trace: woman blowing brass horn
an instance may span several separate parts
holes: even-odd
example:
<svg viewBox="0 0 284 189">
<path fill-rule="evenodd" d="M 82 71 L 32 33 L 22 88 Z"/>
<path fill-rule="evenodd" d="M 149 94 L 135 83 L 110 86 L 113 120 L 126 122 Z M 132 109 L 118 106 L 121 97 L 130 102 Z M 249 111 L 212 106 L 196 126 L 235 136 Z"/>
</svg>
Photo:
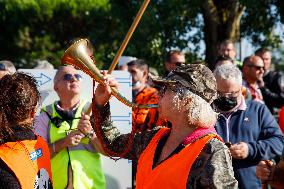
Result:
<svg viewBox="0 0 284 189">
<path fill-rule="evenodd" d="M 159 106 L 160 116 L 172 122 L 172 128 L 161 127 L 157 127 L 151 130 L 135 133 L 130 151 L 125 154 L 124 158 L 133 159 L 138 159 L 136 189 L 147 188 L 188 188 L 237 188 L 237 182 L 234 177 L 230 153 L 214 129 L 214 125 L 216 121 L 217 115 L 212 109 L 210 104 L 216 97 L 216 81 L 211 71 L 205 65 L 182 65 L 171 72 L 165 79 L 157 81 L 163 86 L 159 94 Z M 113 124 L 110 119 L 109 103 L 108 103 L 111 93 L 111 87 L 116 87 L 117 83 L 111 76 L 104 73 L 103 77 L 104 81 L 104 85 L 100 84 L 97 88 L 94 97 L 95 108 L 93 110 L 95 116 L 95 126 L 96 132 L 106 151 L 110 150 L 115 152 L 119 152 L 123 151 L 129 140 L 130 134 L 121 134 Z M 89 116 L 82 117 L 81 123 L 89 122 Z"/>
</svg>

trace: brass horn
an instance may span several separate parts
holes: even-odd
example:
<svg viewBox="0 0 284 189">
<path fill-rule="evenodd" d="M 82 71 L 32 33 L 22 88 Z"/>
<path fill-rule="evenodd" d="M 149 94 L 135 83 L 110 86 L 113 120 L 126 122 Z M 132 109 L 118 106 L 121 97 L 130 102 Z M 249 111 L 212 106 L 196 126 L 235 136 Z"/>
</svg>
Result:
<svg viewBox="0 0 284 189">
<path fill-rule="evenodd" d="M 64 64 L 72 65 L 79 68 L 81 70 L 87 74 L 100 84 L 104 84 L 102 75 L 99 70 L 94 63 L 91 57 L 93 53 L 93 49 L 91 44 L 89 40 L 87 39 L 80 39 L 73 43 L 65 52 L 63 57 L 61 61 Z M 131 102 L 120 94 L 116 88 L 112 87 L 111 89 L 112 91 L 112 95 L 114 96 L 120 101 L 126 105 L 133 108 L 157 108 L 158 106 L 157 104 L 153 104 L 139 105 Z"/>
</svg>

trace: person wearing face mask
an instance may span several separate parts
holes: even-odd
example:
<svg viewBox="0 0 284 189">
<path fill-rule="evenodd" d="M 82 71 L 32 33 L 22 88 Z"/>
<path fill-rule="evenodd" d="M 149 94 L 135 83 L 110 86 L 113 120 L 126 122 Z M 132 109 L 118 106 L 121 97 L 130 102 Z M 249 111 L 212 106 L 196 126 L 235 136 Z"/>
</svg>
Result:
<svg viewBox="0 0 284 189">
<path fill-rule="evenodd" d="M 132 78 L 132 90 L 133 102 L 137 104 L 157 104 L 158 102 L 158 93 L 157 89 L 149 86 L 147 82 L 148 80 L 149 69 L 148 65 L 145 60 L 141 59 L 137 59 L 132 61 L 127 64 L 128 66 L 128 70 L 131 74 Z M 159 114 L 157 108 L 152 108 L 154 109 L 134 109 L 132 113 L 132 117 L 133 123 L 137 131 L 142 131 L 150 129 L 151 129 L 157 125 L 161 125 L 166 121 L 164 120 L 159 119 Z"/>
<path fill-rule="evenodd" d="M 273 159 L 281 155 L 284 144 L 283 145 L 284 138 L 276 121 L 266 106 L 263 104 L 254 100 L 245 100 L 241 92 L 242 84 L 242 75 L 240 70 L 234 65 L 227 64 L 219 66 L 215 69 L 214 73 L 217 83 L 218 98 L 213 103 L 213 105 L 220 114 L 215 127 L 217 133 L 221 136 L 228 146 L 233 158 L 233 167 L 235 176 L 238 181 L 240 189 L 247 188 L 261 189 L 261 181 L 256 176 L 256 165 L 262 160 Z"/>
</svg>

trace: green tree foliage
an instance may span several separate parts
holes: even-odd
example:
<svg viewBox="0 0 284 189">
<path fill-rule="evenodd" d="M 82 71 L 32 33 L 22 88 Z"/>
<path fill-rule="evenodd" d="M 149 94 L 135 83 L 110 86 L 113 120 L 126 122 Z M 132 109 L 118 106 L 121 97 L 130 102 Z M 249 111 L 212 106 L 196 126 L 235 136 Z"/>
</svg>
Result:
<svg viewBox="0 0 284 189">
<path fill-rule="evenodd" d="M 93 43 L 100 47 L 100 43 L 96 44 L 99 40 L 102 44 L 107 42 L 99 39 L 101 37 L 105 39 L 106 27 L 103 25 L 107 25 L 109 21 L 108 16 L 110 7 L 107 0 L 24 0 L 2 0 L 0 3 L 0 24 L 1 32 L 0 39 L 1 47 L 0 59 L 9 59 L 19 64 L 18 67 L 32 67 L 33 60 L 37 58 L 43 59 L 47 59 L 55 65 L 59 65 L 61 56 L 71 40 L 78 37 L 87 37 L 91 39 Z"/>
<path fill-rule="evenodd" d="M 128 55 L 147 59 L 153 67 L 163 70 L 163 62 L 166 51 L 173 49 L 179 49 L 185 51 L 188 55 L 188 60 L 192 62 L 200 58 L 197 53 L 200 49 L 201 40 L 205 42 L 206 49 L 205 53 L 206 61 L 211 65 L 216 57 L 217 45 L 220 41 L 227 39 L 238 41 L 242 38 L 248 38 L 254 46 L 264 46 L 277 48 L 281 41 L 281 33 L 274 32 L 276 24 L 284 21 L 283 17 L 284 3 L 279 0 L 158 0 L 152 0 L 142 18 L 123 55 Z M 59 61 L 70 40 L 79 37 L 88 37 L 95 47 L 95 56 L 100 67 L 108 68 L 142 3 L 142 0 L 24 0 L 0 0 L 0 41 L 1 45 L 0 58 L 10 59 L 18 63 L 18 67 L 32 67 L 32 60 L 38 58 L 50 60 L 54 65 L 58 65 Z"/>
<path fill-rule="evenodd" d="M 189 58 L 195 60 L 197 57 L 197 53 L 199 50 L 198 44 L 202 38 L 202 32 L 196 30 L 202 26 L 199 17 L 196 17 L 197 13 L 197 10 L 188 10 L 188 0 L 152 0 L 146 10 L 124 54 L 147 59 L 150 63 L 152 67 L 156 67 L 160 72 L 163 71 L 163 63 L 166 52 L 172 49 L 177 49 L 185 51 L 187 54 L 194 55 Z M 119 32 L 117 38 L 121 42 L 139 9 L 142 3 L 141 0 L 111 0 L 113 17 L 117 19 L 116 26 Z M 188 45 L 193 44 L 192 47 Z M 119 10 L 125 10 L 123 11 L 117 11 Z"/>
<path fill-rule="evenodd" d="M 282 33 L 275 32 L 275 26 L 284 20 L 280 10 L 284 9 L 284 3 L 276 0 L 180 0 L 155 0 L 150 2 L 149 6 L 146 11 L 125 53 L 134 56 L 147 58 L 152 63 L 154 67 L 162 68 L 164 54 L 170 49 L 179 49 L 184 51 L 189 54 L 188 60 L 192 62 L 199 58 L 197 55 L 200 49 L 201 40 L 205 41 L 206 50 L 205 52 L 206 62 L 213 67 L 213 63 L 217 55 L 217 47 L 220 42 L 229 39 L 237 43 L 242 38 L 246 38 L 255 46 L 264 46 L 274 48 L 278 48 L 281 43 L 281 37 Z M 110 0 L 113 9 L 112 12 L 117 21 L 116 28 L 121 31 L 120 36 L 126 32 L 142 2 L 141 0 Z M 114 11 L 116 10 L 125 10 L 123 11 Z"/>
</svg>

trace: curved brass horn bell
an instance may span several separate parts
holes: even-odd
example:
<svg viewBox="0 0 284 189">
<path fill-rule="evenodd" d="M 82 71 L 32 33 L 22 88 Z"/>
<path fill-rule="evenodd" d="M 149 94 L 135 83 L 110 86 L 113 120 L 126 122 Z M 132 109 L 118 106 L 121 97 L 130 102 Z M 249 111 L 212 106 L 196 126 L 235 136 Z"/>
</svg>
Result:
<svg viewBox="0 0 284 189">
<path fill-rule="evenodd" d="M 79 39 L 70 46 L 65 52 L 63 57 L 61 61 L 63 65 L 64 64 L 68 64 L 77 67 L 87 74 L 100 84 L 104 84 L 104 81 L 102 75 L 99 70 L 94 63 L 93 59 L 91 57 L 93 53 L 93 49 L 91 44 L 89 40 L 87 39 Z M 114 96 L 120 101 L 126 105 L 133 108 L 157 108 L 158 106 L 157 104 L 153 104 L 139 105 L 131 102 L 120 94 L 116 88 L 112 87 L 112 95 Z"/>
</svg>

